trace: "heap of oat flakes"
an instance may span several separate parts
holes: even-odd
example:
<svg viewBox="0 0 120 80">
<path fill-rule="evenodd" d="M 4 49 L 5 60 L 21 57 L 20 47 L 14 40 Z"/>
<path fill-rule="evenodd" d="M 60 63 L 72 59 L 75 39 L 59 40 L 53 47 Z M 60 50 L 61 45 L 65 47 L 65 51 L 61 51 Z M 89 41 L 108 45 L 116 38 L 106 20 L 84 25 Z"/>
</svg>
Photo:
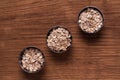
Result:
<svg viewBox="0 0 120 80">
<path fill-rule="evenodd" d="M 68 47 L 72 46 L 71 45 L 72 40 L 71 39 L 72 36 L 71 36 L 70 32 L 66 29 L 62 27 L 57 27 L 59 28 L 54 28 L 50 33 L 47 38 L 47 44 L 50 49 L 54 52 L 57 53 L 61 53 L 67 51 Z"/>
<path fill-rule="evenodd" d="M 88 33 L 94 33 L 100 30 L 103 25 L 103 18 L 101 14 L 97 9 L 91 8 L 85 8 L 87 9 L 83 9 L 85 10 L 80 14 L 78 24 L 79 22 L 79 25 L 83 31 L 87 32 Z"/>
<path fill-rule="evenodd" d="M 44 62 L 44 58 L 43 55 L 38 49 L 30 48 L 31 49 L 26 49 L 24 52 L 23 57 L 22 55 L 22 60 L 21 61 L 23 69 L 24 69 L 31 73 L 34 72 L 39 71 L 37 70 L 41 70 L 42 67 Z"/>
</svg>

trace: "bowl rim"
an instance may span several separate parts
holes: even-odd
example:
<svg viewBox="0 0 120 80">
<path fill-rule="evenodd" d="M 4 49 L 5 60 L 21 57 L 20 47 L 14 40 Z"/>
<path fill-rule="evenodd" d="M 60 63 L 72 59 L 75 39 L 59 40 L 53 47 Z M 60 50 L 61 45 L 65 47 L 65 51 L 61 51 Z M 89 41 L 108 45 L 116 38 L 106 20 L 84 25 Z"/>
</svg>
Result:
<svg viewBox="0 0 120 80">
<path fill-rule="evenodd" d="M 57 54 L 61 53 L 65 53 L 66 52 L 71 48 L 72 44 L 72 38 L 73 38 L 71 33 L 66 27 L 59 25 L 55 25 L 57 26 L 54 26 L 48 30 L 48 32 L 46 38 L 46 44 L 47 46 L 50 50 L 51 51 L 54 53 L 59 53 Z M 66 51 L 62 51 L 58 52 L 54 50 L 53 50 L 48 46 L 48 42 L 47 41 L 48 37 L 50 34 L 54 29 L 59 29 L 57 28 L 62 28 L 68 31 L 71 36 L 71 38 L 70 36 L 71 42 L 70 41 L 71 45 L 67 47 Z"/>
<path fill-rule="evenodd" d="M 103 13 L 98 7 L 94 6 L 87 6 L 83 8 L 82 8 L 79 13 L 78 16 L 77 23 L 80 29 L 84 32 L 89 34 L 93 34 L 96 33 L 101 30 L 104 26 L 104 18 Z M 102 24 L 101 28 L 100 28 L 94 32 L 93 33 L 87 32 L 80 28 L 82 27 L 80 26 L 78 20 L 79 22 L 79 18 L 81 14 L 81 13 L 90 8 L 93 9 L 97 11 L 101 14 L 102 18 Z"/>
<path fill-rule="evenodd" d="M 27 47 L 22 49 L 20 52 L 18 59 L 18 63 L 23 71 L 27 73 L 37 73 L 42 70 L 45 64 L 45 57 L 42 51 L 40 51 L 42 50 L 34 46 L 29 46 Z M 41 68 L 36 71 L 31 72 L 27 70 L 24 68 L 23 68 L 21 60 L 22 60 L 22 56 L 24 55 L 24 51 L 28 49 L 30 49 L 31 48 L 36 49 L 41 52 L 42 55 L 44 59 L 43 65 L 42 63 Z"/>
</svg>

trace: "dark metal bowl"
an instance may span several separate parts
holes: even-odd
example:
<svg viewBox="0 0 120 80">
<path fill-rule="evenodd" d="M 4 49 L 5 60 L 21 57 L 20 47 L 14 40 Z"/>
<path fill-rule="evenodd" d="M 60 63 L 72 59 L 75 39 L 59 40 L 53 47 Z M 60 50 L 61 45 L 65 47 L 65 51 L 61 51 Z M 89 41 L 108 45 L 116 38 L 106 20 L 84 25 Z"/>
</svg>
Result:
<svg viewBox="0 0 120 80">
<path fill-rule="evenodd" d="M 62 50 L 58 52 L 59 51 L 53 50 L 51 48 L 50 49 L 48 45 L 47 46 L 52 52 L 57 53 L 64 53 L 69 50 L 71 46 L 72 44 L 72 36 L 70 31 L 66 28 L 62 26 L 56 25 L 58 26 L 56 26 L 52 28 L 48 31 L 46 38 L 47 40 L 49 35 L 50 35 L 52 31 L 59 28 L 63 28 L 68 31 L 71 36 L 70 38 L 71 40 L 71 45 L 67 47 L 67 50 L 66 51 Z M 46 41 L 47 45 L 48 44 L 47 41 L 46 39 Z"/>
<path fill-rule="evenodd" d="M 27 50 L 32 49 L 36 49 L 42 53 L 40 54 L 42 54 L 44 59 L 45 59 L 44 56 L 44 55 L 40 49 L 35 47 L 26 47 L 28 48 L 24 48 L 20 53 L 20 55 L 18 59 L 20 67 L 21 67 L 21 69 L 27 73 L 36 73 L 40 71 L 41 71 L 44 66 L 44 62 L 45 63 L 44 61 L 42 66 L 41 64 L 41 68 L 39 70 L 32 72 L 28 71 L 27 69 L 23 68 L 22 64 L 21 60 L 22 62 L 22 58 L 24 54 L 25 50 L 29 49 Z"/>
<path fill-rule="evenodd" d="M 88 7 L 83 8 L 80 12 L 78 16 L 78 20 L 79 22 L 79 18 L 82 12 L 86 11 L 88 9 L 93 9 L 97 11 L 101 14 L 103 20 L 102 21 L 103 25 L 101 27 L 101 28 L 100 28 L 94 32 L 95 33 L 101 30 L 102 27 L 104 26 L 104 18 L 102 12 L 97 8 L 92 6 L 88 6 Z M 93 34 L 93 33 L 89 33 L 81 29 L 81 27 L 79 26 L 82 31 L 89 34 Z M 78 24 L 79 24 L 79 23 L 78 22 Z"/>
</svg>

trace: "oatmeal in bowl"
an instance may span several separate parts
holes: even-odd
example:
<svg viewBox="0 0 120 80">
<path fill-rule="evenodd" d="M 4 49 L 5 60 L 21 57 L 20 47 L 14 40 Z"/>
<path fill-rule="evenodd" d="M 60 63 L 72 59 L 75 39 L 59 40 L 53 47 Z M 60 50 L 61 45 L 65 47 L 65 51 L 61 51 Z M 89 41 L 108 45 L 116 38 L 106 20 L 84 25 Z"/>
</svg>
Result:
<svg viewBox="0 0 120 80">
<path fill-rule="evenodd" d="M 80 29 L 86 33 L 95 33 L 99 31 L 103 26 L 104 19 L 102 14 L 100 10 L 94 7 L 87 7 L 83 9 L 79 14 L 78 18 L 78 22 Z"/>
<path fill-rule="evenodd" d="M 70 32 L 71 31 L 67 31 L 69 30 L 61 26 L 56 26 L 51 29 L 49 31 L 47 35 L 47 45 L 50 50 L 55 53 L 63 53 L 67 51 L 70 47 L 72 43 L 72 36 Z"/>
<path fill-rule="evenodd" d="M 20 66 L 23 70 L 24 71 L 28 73 L 37 73 L 38 72 L 43 68 L 45 60 L 44 61 L 44 56 L 40 49 L 39 49 L 35 47 L 28 47 L 24 49 L 23 49 L 20 54 L 19 59 L 19 64 Z"/>
</svg>

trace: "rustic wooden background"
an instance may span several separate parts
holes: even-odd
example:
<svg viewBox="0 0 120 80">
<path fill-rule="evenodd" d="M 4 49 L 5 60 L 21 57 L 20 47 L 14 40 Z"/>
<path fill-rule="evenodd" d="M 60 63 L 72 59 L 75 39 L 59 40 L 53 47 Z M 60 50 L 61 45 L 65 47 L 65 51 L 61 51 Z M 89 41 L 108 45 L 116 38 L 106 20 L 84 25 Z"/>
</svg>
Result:
<svg viewBox="0 0 120 80">
<path fill-rule="evenodd" d="M 120 80 L 120 21 L 120 0 L 1 0 L 0 3 L 0 80 Z M 56 25 L 60 25 L 64 26 L 70 30 L 72 34 L 73 38 L 73 42 L 72 47 L 67 53 L 62 55 L 58 55 L 52 54 L 49 50 L 46 45 L 46 35 L 49 29 L 53 26 L 55 26 Z M 104 26 L 104 28 L 97 34 L 93 35 L 89 35 L 85 34 L 80 31 L 78 26 L 77 21 L 78 14 L 82 8 L 86 7 L 87 6 L 95 6 L 99 8 L 103 13 L 105 21 Z M 35 46 L 41 49 L 44 53 L 46 62 L 45 67 L 40 73 L 34 74 L 27 74 L 22 71 L 18 64 L 18 59 L 20 51 L 27 46 Z"/>
</svg>

